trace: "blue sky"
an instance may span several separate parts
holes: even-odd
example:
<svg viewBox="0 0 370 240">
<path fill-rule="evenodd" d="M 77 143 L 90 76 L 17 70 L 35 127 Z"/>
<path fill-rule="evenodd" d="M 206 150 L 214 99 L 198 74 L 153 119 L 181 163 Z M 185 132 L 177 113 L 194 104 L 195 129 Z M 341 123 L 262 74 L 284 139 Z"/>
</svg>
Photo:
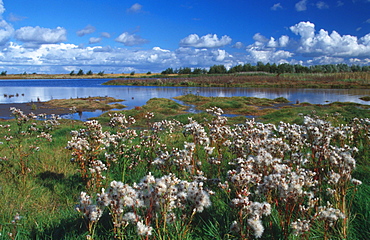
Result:
<svg viewBox="0 0 370 240">
<path fill-rule="evenodd" d="M 370 0 L 262 0 L 258 1 L 236 0 L 184 0 L 140 0 L 136 1 L 110 0 L 0 0 L 0 71 L 11 73 L 67 73 L 81 69 L 87 71 L 112 73 L 128 73 L 134 71 L 138 73 L 159 72 L 168 68 L 195 67 L 206 68 L 219 63 L 229 67 L 239 64 L 263 62 L 299 64 L 306 65 L 343 63 L 365 65 L 370 65 Z"/>
</svg>

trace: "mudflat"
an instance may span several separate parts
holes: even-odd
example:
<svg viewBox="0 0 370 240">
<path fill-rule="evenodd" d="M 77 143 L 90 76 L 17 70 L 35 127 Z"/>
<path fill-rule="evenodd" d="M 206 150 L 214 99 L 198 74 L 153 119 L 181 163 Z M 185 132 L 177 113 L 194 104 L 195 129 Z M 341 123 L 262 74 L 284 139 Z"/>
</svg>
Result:
<svg viewBox="0 0 370 240">
<path fill-rule="evenodd" d="M 126 106 L 118 103 L 124 101 L 121 99 L 117 99 L 110 97 L 87 97 L 89 98 L 60 99 L 56 99 L 50 100 L 46 102 L 39 102 L 17 103 L 0 104 L 0 117 L 7 118 L 12 116 L 10 109 L 12 107 L 19 109 L 26 114 L 32 113 L 36 114 L 45 114 L 49 115 L 54 114 L 58 115 L 72 113 L 71 108 L 74 108 L 74 112 L 83 112 L 94 111 L 98 109 L 103 110 L 117 109 L 121 109 Z"/>
<path fill-rule="evenodd" d="M 0 104 L 0 116 L 7 117 L 5 118 L 12 117 L 12 115 L 10 110 L 11 106 L 21 110 L 22 111 L 26 114 L 33 113 L 37 115 L 38 114 L 48 114 L 46 115 L 54 114 L 58 115 L 70 113 L 70 109 L 65 107 L 59 107 L 53 106 L 44 102 L 35 102 L 31 103 L 18 103 Z"/>
</svg>

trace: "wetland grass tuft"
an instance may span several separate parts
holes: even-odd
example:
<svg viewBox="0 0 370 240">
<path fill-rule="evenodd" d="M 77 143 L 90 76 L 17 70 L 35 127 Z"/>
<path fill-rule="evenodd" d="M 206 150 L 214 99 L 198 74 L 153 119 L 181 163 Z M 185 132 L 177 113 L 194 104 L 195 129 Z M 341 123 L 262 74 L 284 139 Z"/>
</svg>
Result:
<svg viewBox="0 0 370 240">
<path fill-rule="evenodd" d="M 116 108 L 119 109 L 124 108 L 125 106 L 115 102 L 120 102 L 124 101 L 120 99 L 116 99 L 112 97 L 90 97 L 86 98 L 82 98 L 60 99 L 55 99 L 47 101 L 46 104 L 56 107 L 70 108 L 74 107 L 77 111 L 92 110 L 100 109 L 101 110 L 107 110 Z"/>
</svg>

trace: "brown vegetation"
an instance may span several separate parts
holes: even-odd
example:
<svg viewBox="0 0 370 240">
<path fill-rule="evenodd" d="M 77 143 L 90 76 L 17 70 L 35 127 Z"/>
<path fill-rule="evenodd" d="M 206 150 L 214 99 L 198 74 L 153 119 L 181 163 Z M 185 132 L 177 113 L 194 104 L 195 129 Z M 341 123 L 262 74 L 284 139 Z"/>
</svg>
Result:
<svg viewBox="0 0 370 240">
<path fill-rule="evenodd" d="M 217 75 L 201 75 L 193 77 L 189 77 L 146 79 L 117 79 L 109 81 L 105 84 L 110 85 L 132 85 L 165 86 L 177 86 L 200 87 L 258 87 L 291 88 L 327 88 L 325 89 L 338 88 L 344 89 L 353 88 L 370 88 L 370 73 L 364 72 L 354 72 L 356 73 L 310 74 L 283 74 L 279 75 L 265 74 L 260 75 L 252 74 L 239 74 Z"/>
</svg>

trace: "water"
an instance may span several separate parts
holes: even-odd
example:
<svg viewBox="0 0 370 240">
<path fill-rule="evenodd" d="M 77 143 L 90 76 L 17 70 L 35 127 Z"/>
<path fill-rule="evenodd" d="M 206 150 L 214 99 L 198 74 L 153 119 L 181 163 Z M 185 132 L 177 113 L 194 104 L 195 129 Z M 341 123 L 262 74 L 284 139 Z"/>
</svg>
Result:
<svg viewBox="0 0 370 240">
<path fill-rule="evenodd" d="M 151 98 L 170 98 L 190 93 L 197 94 L 208 97 L 222 97 L 243 96 L 273 99 L 279 97 L 283 97 L 294 103 L 297 101 L 301 102 L 308 102 L 314 104 L 326 104 L 337 101 L 344 102 L 352 102 L 370 105 L 370 102 L 363 101 L 358 98 L 370 95 L 370 89 L 306 89 L 284 88 L 243 88 L 209 87 L 205 88 L 199 87 L 174 87 L 140 86 L 106 86 L 102 84 L 110 79 L 50 79 L 38 80 L 0 80 L 0 103 L 25 103 L 33 101 L 47 101 L 53 99 L 61 99 L 82 97 L 107 96 L 125 100 L 121 103 L 126 105 L 128 109 L 143 105 Z M 83 116 L 73 115 L 72 118 L 83 119 L 98 116 L 103 112 L 97 111 L 95 112 L 83 113 Z M 15 95 L 10 98 L 9 95 Z"/>
</svg>

